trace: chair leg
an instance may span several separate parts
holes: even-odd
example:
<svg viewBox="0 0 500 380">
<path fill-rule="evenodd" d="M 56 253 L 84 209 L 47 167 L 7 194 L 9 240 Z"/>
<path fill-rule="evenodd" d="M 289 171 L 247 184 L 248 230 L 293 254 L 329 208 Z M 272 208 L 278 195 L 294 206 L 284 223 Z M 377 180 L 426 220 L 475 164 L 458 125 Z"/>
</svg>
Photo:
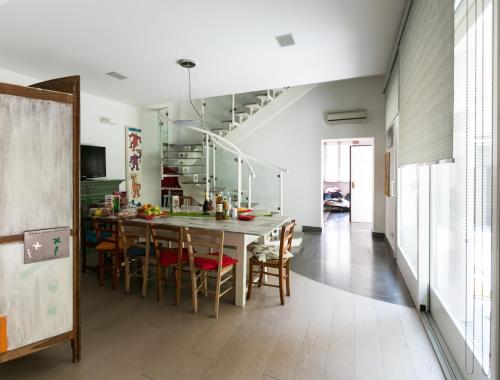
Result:
<svg viewBox="0 0 500 380">
<path fill-rule="evenodd" d="M 125 292 L 128 293 L 130 292 L 130 264 L 129 259 L 127 255 L 124 255 L 125 273 L 124 275 L 125 279 Z"/>
<path fill-rule="evenodd" d="M 102 251 L 98 251 L 98 257 L 99 281 L 99 285 L 101 288 L 104 284 L 104 252 Z"/>
<path fill-rule="evenodd" d="M 192 266 L 191 268 L 191 272 L 192 292 L 192 302 L 193 312 L 196 313 L 197 313 L 198 309 L 197 294 L 198 293 L 197 286 L 197 281 L 195 269 Z"/>
<path fill-rule="evenodd" d="M 289 298 L 290 294 L 290 260 L 288 260 L 286 264 L 286 294 Z"/>
<path fill-rule="evenodd" d="M 204 273 L 203 271 L 203 276 L 202 278 L 203 282 L 203 286 L 204 296 L 207 297 L 208 297 L 208 284 L 207 279 L 208 279 L 206 270 Z"/>
<path fill-rule="evenodd" d="M 251 295 L 253 284 L 253 265 L 251 260 L 250 259 L 248 269 L 249 273 L 249 277 L 247 295 L 247 299 L 248 301 L 251 297 Z"/>
<path fill-rule="evenodd" d="M 264 274 L 264 266 L 260 266 L 260 272 L 259 276 L 258 285 L 259 288 L 262 287 Z"/>
<path fill-rule="evenodd" d="M 142 286 L 142 295 L 143 299 L 145 297 L 147 292 L 147 288 L 149 273 L 149 262 L 147 258 L 146 257 L 143 259 L 142 272 L 142 281 L 143 279 Z"/>
<path fill-rule="evenodd" d="M 280 297 L 281 305 L 283 305 L 285 304 L 284 293 L 284 288 L 283 279 L 284 275 L 283 266 L 280 265 L 279 272 L 279 285 Z"/>
<path fill-rule="evenodd" d="M 176 286 L 176 293 L 175 304 L 177 307 L 180 303 L 181 290 L 182 280 L 182 275 L 181 268 L 177 266 L 175 266 L 175 270 Z"/>
<path fill-rule="evenodd" d="M 219 271 L 217 274 L 216 286 L 215 293 L 215 297 L 214 314 L 215 318 L 218 318 L 219 306 L 220 296 L 221 278 L 221 274 Z"/>
<path fill-rule="evenodd" d="M 233 302 L 236 306 L 236 267 L 237 266 L 233 265 L 232 273 L 233 279 L 232 283 L 233 291 Z"/>
</svg>

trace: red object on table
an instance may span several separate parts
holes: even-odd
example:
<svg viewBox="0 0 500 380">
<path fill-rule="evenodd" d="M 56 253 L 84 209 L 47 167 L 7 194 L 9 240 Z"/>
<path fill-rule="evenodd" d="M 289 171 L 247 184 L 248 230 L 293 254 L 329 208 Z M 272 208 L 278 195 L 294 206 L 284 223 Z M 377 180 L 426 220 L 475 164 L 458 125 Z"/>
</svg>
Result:
<svg viewBox="0 0 500 380">
<path fill-rule="evenodd" d="M 239 215 L 238 218 L 240 220 L 249 221 L 253 220 L 256 216 L 254 215 Z"/>
</svg>

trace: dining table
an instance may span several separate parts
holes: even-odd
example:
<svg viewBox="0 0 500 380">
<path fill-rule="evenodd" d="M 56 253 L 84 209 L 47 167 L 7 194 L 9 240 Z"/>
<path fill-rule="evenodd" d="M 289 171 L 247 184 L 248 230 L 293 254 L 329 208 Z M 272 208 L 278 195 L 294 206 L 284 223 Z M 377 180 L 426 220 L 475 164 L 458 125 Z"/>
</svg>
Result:
<svg viewBox="0 0 500 380">
<path fill-rule="evenodd" d="M 175 216 L 161 217 L 150 219 L 139 218 L 127 219 L 130 220 L 158 225 L 164 225 L 178 227 L 186 227 L 207 229 L 220 231 L 224 231 L 224 253 L 238 260 L 236 267 L 236 277 L 235 302 L 237 306 L 244 307 L 246 303 L 246 296 L 249 258 L 247 249 L 248 245 L 266 237 L 286 223 L 291 221 L 291 217 L 274 215 L 272 216 L 258 216 L 252 220 L 227 219 L 221 220 L 216 220 L 215 217 L 197 216 Z"/>
</svg>

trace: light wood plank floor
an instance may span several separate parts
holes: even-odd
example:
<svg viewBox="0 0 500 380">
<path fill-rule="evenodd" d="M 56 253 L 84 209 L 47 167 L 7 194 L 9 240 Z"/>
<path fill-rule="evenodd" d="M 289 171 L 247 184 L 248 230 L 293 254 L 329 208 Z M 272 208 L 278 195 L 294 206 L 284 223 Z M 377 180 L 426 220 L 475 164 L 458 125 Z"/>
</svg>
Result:
<svg viewBox="0 0 500 380">
<path fill-rule="evenodd" d="M 277 290 L 272 288 L 256 288 L 246 309 L 236 308 L 228 300 L 222 303 L 218 321 L 211 317 L 213 299 L 201 297 L 199 315 L 192 314 L 190 306 L 189 289 L 184 292 L 180 308 L 172 307 L 173 295 L 170 289 L 161 305 L 154 300 L 153 288 L 144 300 L 139 295 L 139 286 L 135 282 L 133 293 L 126 296 L 121 290 L 111 291 L 109 287 L 98 288 L 95 276 L 91 274 L 83 275 L 82 311 L 83 337 L 82 363 L 72 364 L 69 345 L 59 346 L 0 366 L 0 380 L 34 379 L 40 380 L 77 379 L 155 379 L 398 379 L 444 379 L 441 370 L 415 309 L 371 299 L 334 288 L 292 273 L 292 294 L 284 307 L 280 306 Z"/>
</svg>

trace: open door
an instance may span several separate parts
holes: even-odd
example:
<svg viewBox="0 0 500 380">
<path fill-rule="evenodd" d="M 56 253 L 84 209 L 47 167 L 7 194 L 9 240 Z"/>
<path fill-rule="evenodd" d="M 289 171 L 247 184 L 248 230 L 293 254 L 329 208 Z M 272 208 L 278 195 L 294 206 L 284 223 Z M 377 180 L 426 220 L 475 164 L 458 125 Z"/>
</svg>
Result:
<svg viewBox="0 0 500 380">
<path fill-rule="evenodd" d="M 374 180 L 373 173 L 374 169 L 373 160 L 374 151 L 372 145 L 352 145 L 350 148 L 350 180 L 351 192 L 350 217 L 352 223 L 373 223 L 373 216 Z"/>
<path fill-rule="evenodd" d="M 30 87 L 26 87 L 0 83 L 0 178 L 0 283 L 0 363 L 26 355 L 60 343 L 70 342 L 73 350 L 73 361 L 80 360 L 79 261 L 79 194 L 80 78 L 76 76 L 36 84 Z"/>
</svg>

